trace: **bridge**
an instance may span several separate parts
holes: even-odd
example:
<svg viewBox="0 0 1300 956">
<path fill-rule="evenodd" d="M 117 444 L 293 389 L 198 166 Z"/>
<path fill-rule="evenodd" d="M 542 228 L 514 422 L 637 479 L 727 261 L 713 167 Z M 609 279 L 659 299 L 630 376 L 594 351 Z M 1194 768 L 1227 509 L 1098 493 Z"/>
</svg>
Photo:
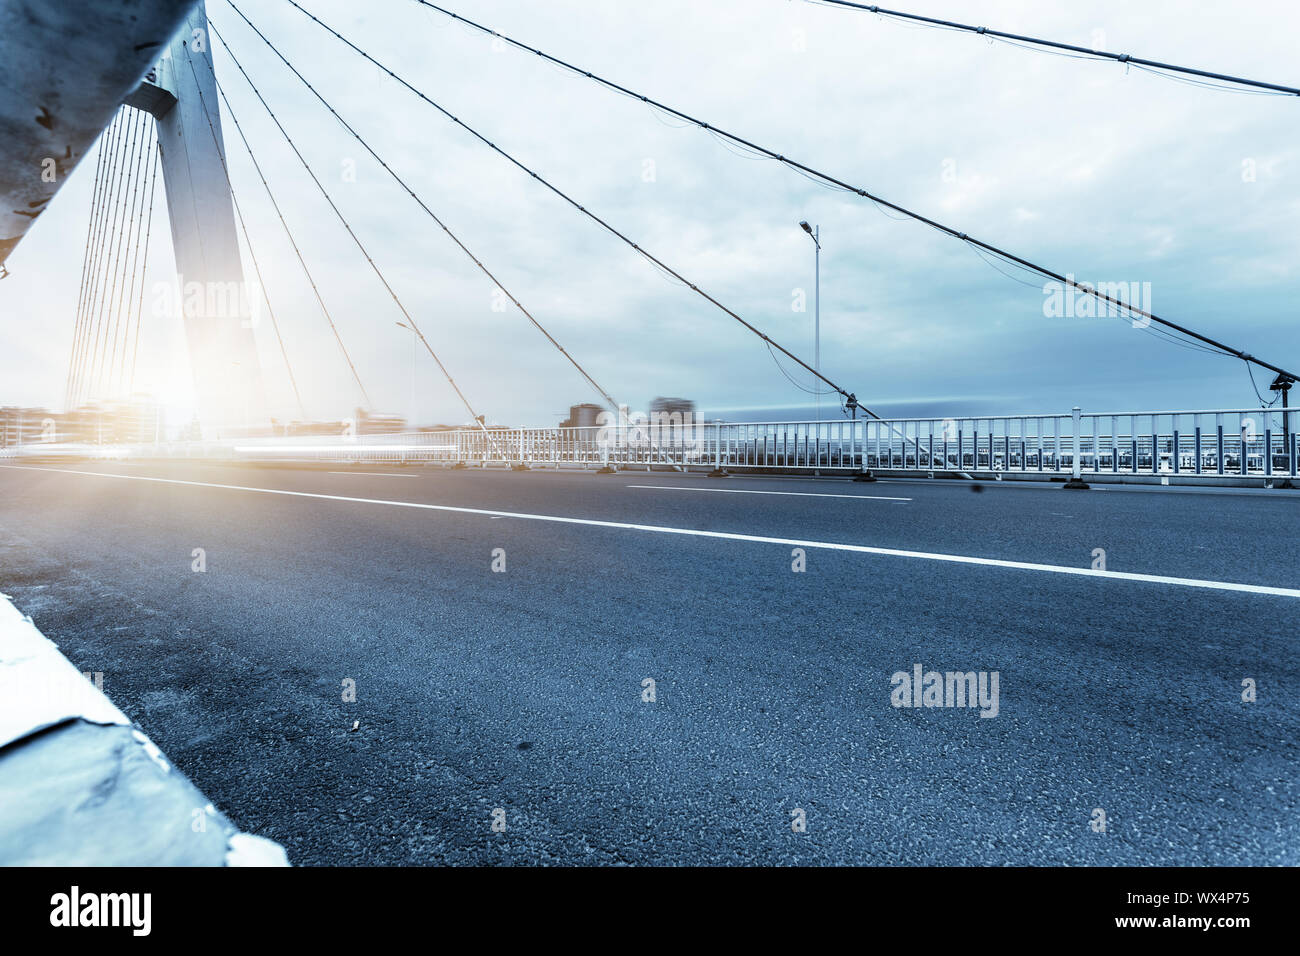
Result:
<svg viewBox="0 0 1300 956">
<path fill-rule="evenodd" d="M 1028 311 L 1068 308 L 1159 348 L 1232 363 L 1241 400 L 1209 403 L 1169 365 L 1149 368 L 1173 406 L 1100 405 L 1061 328 L 1052 404 L 904 409 L 873 383 L 871 360 L 821 346 L 821 231 L 802 222 L 817 259 L 812 351 L 708 263 L 614 202 L 601 209 L 583 193 L 583 176 L 545 171 L 509 140 L 509 124 L 461 113 L 395 43 L 379 50 L 327 3 L 168 0 L 0 3 L 0 51 L 14 67 L 0 89 L 0 344 L 19 335 L 4 296 L 39 265 L 76 287 L 74 311 L 42 319 L 69 328 L 68 351 L 40 371 L 47 404 L 0 403 L 0 688 L 47 684 L 66 671 L 93 681 L 4 699 L 0 770 L 0 862 L 266 864 L 1294 864 L 1297 850 L 1295 609 L 1300 598 L 1299 428 L 1289 406 L 1291 340 L 1277 332 L 1244 348 L 1233 322 L 1174 316 L 1136 289 L 1080 280 L 1069 263 L 971 231 L 840 171 L 860 164 L 735 128 L 520 30 L 426 0 L 385 3 L 502 56 L 538 61 L 587 107 L 613 97 L 832 193 L 849 215 L 881 210 L 1032 289 Z M 496 260 L 481 223 L 453 222 L 413 166 L 401 136 L 435 122 L 448 127 L 525 202 L 539 195 L 702 312 L 762 374 L 717 377 L 760 411 L 737 416 L 632 408 L 613 329 L 604 344 L 575 330 L 533 268 Z M 405 264 L 399 245 L 429 234 L 491 293 L 493 315 L 510 317 L 511 358 L 484 362 L 498 378 L 536 361 L 591 397 L 593 423 L 511 420 L 494 408 L 512 388 L 453 358 L 468 330 L 429 306 L 418 287 L 444 266 Z M 978 37 L 1058 53 L 1199 85 L 1186 96 L 1260 95 L 1281 124 L 1300 90 L 1279 83 L 865 5 L 830 0 L 807 12 L 843 25 L 893 23 Z M 382 130 L 329 89 L 330 70 L 377 71 L 411 127 Z M 90 205 L 56 264 L 25 257 L 71 189 Z M 113 762 L 135 724 L 138 767 L 105 811 L 79 812 Z M 391 198 L 378 215 L 344 194 L 360 161 Z M 437 395 L 429 424 L 382 409 L 405 390 L 409 349 L 410 389 Z M 674 390 L 694 387 L 681 348 L 649 358 Z M 346 153 L 323 153 L 312 129 L 326 124 Z M 70 42 L 86 53 L 74 75 L 56 68 Z M 319 45 L 319 60 L 294 58 L 289 37 Z M 39 792 L 45 813 L 6 810 Z M 88 834 L 122 834 L 85 857 Z M 764 416 L 794 390 L 793 415 Z M 327 230 L 347 252 L 322 255 Z"/>
</svg>

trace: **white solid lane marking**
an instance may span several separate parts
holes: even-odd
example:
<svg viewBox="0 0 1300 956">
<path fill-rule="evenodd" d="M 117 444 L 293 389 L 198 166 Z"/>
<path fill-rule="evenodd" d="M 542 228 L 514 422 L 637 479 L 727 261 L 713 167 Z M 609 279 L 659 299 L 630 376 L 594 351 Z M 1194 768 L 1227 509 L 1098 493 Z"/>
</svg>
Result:
<svg viewBox="0 0 1300 956">
<path fill-rule="evenodd" d="M 416 478 L 421 476 L 409 474 L 381 473 L 330 471 L 328 474 L 341 475 L 366 476 L 394 477 L 399 478 Z"/>
<path fill-rule="evenodd" d="M 628 485 L 626 487 L 636 489 L 680 491 L 761 495 L 868 500 L 899 502 L 912 502 L 912 498 L 860 495 L 819 493 L 806 493 L 714 488 L 706 488 L 682 486 Z"/>
<path fill-rule="evenodd" d="M 271 489 L 135 475 L 125 475 L 33 466 L 0 465 L 12 470 L 29 470 L 133 481 L 139 481 L 362 504 L 379 505 L 453 513 L 504 517 L 545 522 L 756 543 L 928 560 L 971 565 L 1043 572 L 1126 581 L 1299 598 L 1300 590 L 1266 586 L 1033 563 L 948 554 L 911 551 L 841 543 L 793 539 L 557 516 L 509 512 L 422 503 L 350 497 L 279 489 Z"/>
</svg>

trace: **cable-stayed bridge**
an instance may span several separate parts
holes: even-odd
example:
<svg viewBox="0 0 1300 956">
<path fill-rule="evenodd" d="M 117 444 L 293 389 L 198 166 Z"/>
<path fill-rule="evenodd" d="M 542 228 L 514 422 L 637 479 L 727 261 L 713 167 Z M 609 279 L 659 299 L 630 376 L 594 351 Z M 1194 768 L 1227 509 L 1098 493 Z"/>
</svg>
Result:
<svg viewBox="0 0 1300 956">
<path fill-rule="evenodd" d="M 163 52 L 139 81 L 118 82 L 127 91 L 98 142 L 74 339 L 67 371 L 64 407 L 90 410 L 61 430 L 76 444 L 86 443 L 87 422 L 95 417 L 93 445 L 104 446 L 100 405 L 133 400 L 158 177 L 162 178 L 178 276 L 173 313 L 184 323 L 194 386 L 194 420 L 184 432 L 208 440 L 273 433 L 253 330 L 265 316 L 295 405 L 292 417 L 307 418 L 303 397 L 228 167 L 223 111 L 284 230 L 340 359 L 338 375 L 363 410 L 372 410 L 369 391 L 295 234 L 215 71 L 211 46 L 219 44 L 300 165 L 297 183 L 310 185 L 393 303 L 492 452 L 474 457 L 524 465 L 526 459 L 498 444 L 320 175 L 298 146 L 203 5 L 161 4 L 154 17 L 164 32 L 180 10 L 185 22 L 169 42 L 133 43 L 135 59 Z M 768 468 L 792 461 L 869 473 L 897 460 L 859 450 L 894 441 L 904 471 L 939 472 L 1059 470 L 1065 440 L 1071 462 L 1103 479 L 1107 474 L 1290 478 L 1296 475 L 1296 437 L 1287 409 L 1292 372 L 1144 309 L 1140 294 L 1080 281 L 902 206 L 870 191 L 433 3 L 417 4 L 623 96 L 638 98 L 675 120 L 704 129 L 732 145 L 969 245 L 997 269 L 1042 278 L 1090 309 L 1182 347 L 1236 358 L 1273 376 L 1274 400 L 1250 408 L 1145 412 L 1088 408 L 1089 430 L 1062 432 L 1062 410 L 1032 410 L 968 421 L 954 416 L 864 429 L 807 423 L 808 451 L 774 453 L 767 443 L 790 443 L 785 433 L 756 431 L 740 452 L 725 451 L 725 429 L 714 429 L 713 466 L 752 464 Z M 340 53 L 381 70 L 438 119 L 451 123 L 672 279 L 754 334 L 793 383 L 782 362 L 811 377 L 811 392 L 836 395 L 845 419 L 882 421 L 850 391 L 768 335 L 764 330 L 460 117 L 299 4 L 304 30 L 315 30 Z M 496 275 L 481 253 L 470 248 L 238 5 L 227 11 L 253 44 L 263 45 L 355 143 L 377 162 L 398 190 L 478 268 L 509 303 L 567 362 L 608 411 L 602 432 L 565 436 L 573 442 L 613 444 L 614 457 L 655 430 L 627 431 L 628 410 Z M 1203 83 L 1280 96 L 1295 95 L 1294 88 L 1136 58 L 1135 65 Z M 136 439 L 149 432 L 147 407 L 123 431 Z M 106 90 L 67 108 L 105 111 Z M 164 429 L 155 408 L 153 443 L 175 436 L 175 422 Z M 141 441 L 122 442 L 114 432 L 107 443 L 123 453 L 138 454 Z M 31 132 L 32 153 L 48 147 L 49 131 L 43 127 Z M 83 141 L 95 123 L 73 112 L 60 122 L 81 122 Z M 54 445 L 61 429 L 44 424 L 39 441 Z M 76 166 L 78 143 L 63 145 L 68 169 Z M 352 438 L 356 423 L 340 422 L 340 439 Z M 1049 470 L 1046 425 L 1055 448 Z M 961 30 L 964 25 L 941 21 L 934 25 Z M 1039 42 L 1010 34 L 1007 42 Z M 32 224 L 32 215 L 4 230 Z M 533 432 L 530 443 L 552 440 Z"/>
<path fill-rule="evenodd" d="M 304 2 L 281 0 L 324 55 L 296 62 L 245 0 L 52 3 L 0 2 L 0 49 L 16 66 L 0 92 L 0 258 L 11 261 L 69 176 L 93 180 L 83 235 L 67 238 L 67 276 L 79 287 L 60 410 L 4 409 L 0 437 L 0 587 L 140 724 L 230 819 L 221 825 L 271 837 L 302 862 L 1288 863 L 1298 851 L 1294 696 L 1244 697 L 1295 683 L 1292 608 L 1300 593 L 1300 547 L 1294 497 L 1300 442 L 1289 405 L 1293 360 L 1238 349 L 1232 335 L 1153 311 L 1150 301 L 951 225 L 786 144 L 763 142 L 509 31 L 426 0 L 404 2 L 725 145 L 969 248 L 994 270 L 1160 343 L 1244 363 L 1256 401 L 1230 408 L 1044 408 L 902 417 L 876 413 L 880 401 L 697 278 L 694 264 L 660 249 L 439 98 Z M 835 400 L 818 420 L 740 422 L 633 413 L 615 371 L 580 353 L 512 271 L 462 230 L 319 80 L 345 63 L 380 71 L 420 123 L 447 123 L 483 154 L 663 277 L 772 358 L 772 384 Z M 490 284 L 532 347 L 546 350 L 602 409 L 597 425 L 499 424 L 444 351 L 453 330 L 414 305 L 382 240 L 340 202 L 333 179 L 292 130 L 320 122 L 375 164 L 393 195 L 392 229 L 434 233 Z M 427 358 L 457 425 L 378 427 L 369 369 L 309 239 L 327 229 L 347 245 L 354 269 Z M 1174 80 L 1286 100 L 1300 92 L 1283 84 L 833 0 L 844 16 L 886 17 L 1155 72 Z M 156 290 L 145 285 L 164 243 L 177 264 L 167 310 L 186 341 L 193 407 L 177 422 L 139 375 Z M 275 226 L 328 358 L 288 332 L 257 222 Z M 919 685 L 927 674 L 1000 674 L 1002 692 L 941 725 Z M 346 420 L 312 420 L 308 368 L 358 410 Z M 953 763 L 953 746 L 977 755 L 966 785 L 953 787 L 924 753 Z M 63 860 L 58 838 L 37 849 L 0 825 L 0 852 Z M 284 82 L 298 88 L 314 112 L 289 118 L 275 99 Z M 75 77 L 50 69 L 70 42 L 88 50 Z M 517 843 L 483 846 L 499 809 Z M 319 218 L 296 220 L 288 191 L 310 194 Z M 427 829 L 390 840 L 414 811 Z M 673 813 L 690 818 L 689 832 L 667 839 Z M 258 75 L 250 50 L 273 62 L 279 76 Z M 236 163 L 259 189 L 236 192 Z M 895 694 L 917 667 L 916 696 Z M 941 813 L 915 820 L 938 791 Z M 873 829 L 893 842 L 850 839 Z M 316 766 L 345 768 L 322 783 Z"/>
</svg>

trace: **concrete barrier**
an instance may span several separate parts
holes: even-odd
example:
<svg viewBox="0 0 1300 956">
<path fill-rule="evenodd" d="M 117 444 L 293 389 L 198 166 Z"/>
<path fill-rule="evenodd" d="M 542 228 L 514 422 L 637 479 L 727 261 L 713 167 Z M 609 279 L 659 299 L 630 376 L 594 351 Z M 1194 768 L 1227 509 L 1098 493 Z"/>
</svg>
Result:
<svg viewBox="0 0 1300 956">
<path fill-rule="evenodd" d="M 288 866 L 284 849 L 272 841 L 240 832 L 95 685 L 96 675 L 84 675 L 4 595 L 0 594 L 0 866 Z"/>
</svg>

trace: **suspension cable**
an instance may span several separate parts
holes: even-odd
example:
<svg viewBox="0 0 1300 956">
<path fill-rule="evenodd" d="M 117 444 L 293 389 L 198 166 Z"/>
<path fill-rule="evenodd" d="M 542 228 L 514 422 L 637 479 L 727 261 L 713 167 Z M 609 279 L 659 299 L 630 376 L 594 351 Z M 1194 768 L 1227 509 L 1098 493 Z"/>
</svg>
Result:
<svg viewBox="0 0 1300 956">
<path fill-rule="evenodd" d="M 347 130 L 389 174 L 443 230 L 453 241 L 515 306 L 579 372 L 584 378 L 617 413 L 619 407 L 617 402 L 520 302 L 383 159 L 378 154 L 360 134 L 349 124 L 335 110 L 242 12 L 238 7 L 228 0 L 230 6 Z"/>
<path fill-rule="evenodd" d="M 874 13 L 884 17 L 916 22 L 932 27 L 973 34 L 1020 44 L 1027 44 L 1080 55 L 1148 68 L 1152 70 L 1183 74 L 1251 88 L 1249 91 L 1273 95 L 1300 96 L 1300 89 L 1292 87 L 1145 59 L 1127 54 L 1118 54 L 1055 41 L 1031 37 L 955 22 L 844 0 L 806 0 L 817 5 L 828 5 Z M 1214 84 L 1201 83 L 1212 88 L 1228 89 Z"/>
<path fill-rule="evenodd" d="M 93 225 L 94 235 L 86 279 L 86 289 L 79 308 L 78 333 L 74 338 L 72 361 L 70 367 L 70 389 L 67 402 L 70 409 L 79 401 L 86 349 L 90 336 L 91 315 L 98 301 L 98 288 L 101 278 L 101 260 L 106 239 L 109 199 L 113 185 L 118 143 L 121 135 L 121 118 L 123 113 L 119 112 L 109 130 L 102 160 L 102 182 L 97 203 L 96 220 Z"/>
<path fill-rule="evenodd" d="M 113 216 L 111 223 L 111 250 L 106 261 L 107 269 L 103 290 L 108 295 L 100 302 L 92 344 L 93 350 L 91 354 L 86 379 L 91 397 L 102 399 L 101 386 L 101 373 L 103 362 L 103 344 L 106 340 L 107 312 L 117 290 L 122 239 L 121 228 L 125 223 L 125 193 L 129 186 L 129 168 L 134 165 L 139 126 L 135 124 L 131 130 L 130 142 L 126 150 L 127 156 L 121 166 Z M 108 284 L 111 277 L 111 290 Z"/>
<path fill-rule="evenodd" d="M 549 190 L 569 205 L 619 239 L 656 267 L 696 293 L 762 339 L 771 348 L 776 348 L 820 379 L 845 398 L 851 397 L 849 393 L 732 310 L 599 216 L 561 190 L 544 177 L 501 148 L 380 62 L 292 0 L 287 1 L 306 16 L 436 110 Z M 866 414 L 876 417 L 871 411 L 859 405 Z"/>
<path fill-rule="evenodd" d="M 495 438 L 487 428 L 484 418 L 478 414 L 427 339 L 414 318 L 407 309 L 373 258 L 299 149 L 215 26 L 209 21 L 210 27 L 278 128 L 306 171 L 377 276 L 454 391 L 488 440 L 500 452 L 500 447 Z M 219 84 L 218 89 L 229 110 L 229 101 Z"/>
<path fill-rule="evenodd" d="M 828 174 L 674 108 L 500 33 L 426 0 L 413 0 L 419 4 L 439 12 L 516 48 L 536 55 L 565 70 L 593 81 L 606 88 L 654 107 L 712 134 L 776 161 L 813 180 L 856 195 L 977 248 L 988 252 L 1012 264 L 1072 288 L 1132 316 L 1147 319 L 1211 346 L 1223 353 L 1257 365 L 1299 382 L 1300 375 L 1289 371 L 1123 301 L 1090 285 L 1018 256 Z"/>
<path fill-rule="evenodd" d="M 216 86 L 219 95 L 226 108 L 273 207 L 309 283 L 320 308 L 348 365 L 354 379 L 368 408 L 372 404 L 364 385 L 328 308 L 325 304 L 317 284 L 278 202 L 265 176 L 248 139 L 218 80 Z"/>
<path fill-rule="evenodd" d="M 571 205 L 594 220 L 604 228 L 614 234 L 653 264 L 674 277 L 678 281 L 692 289 L 739 322 L 762 339 L 768 346 L 769 350 L 775 347 L 830 386 L 841 395 L 847 404 L 855 408 L 861 408 L 868 416 L 884 422 L 882 418 L 858 402 L 856 396 L 840 387 L 816 369 L 804 362 L 797 356 L 790 352 L 779 344 L 718 301 L 662 262 L 647 252 L 643 250 L 635 243 L 601 219 L 588 211 L 582 206 L 557 189 L 533 171 L 520 163 L 511 156 L 500 149 L 466 125 L 462 123 L 441 107 L 434 103 L 413 87 L 406 83 L 385 67 L 373 60 L 373 58 L 367 57 L 378 66 L 393 77 L 436 107 L 447 116 L 472 133 L 482 141 L 530 175 L 542 182 L 550 189 Z M 450 231 L 441 222 L 407 186 L 396 174 L 391 171 L 387 166 L 351 126 L 344 121 L 323 98 L 279 52 L 274 46 L 242 13 L 235 5 L 233 0 L 226 1 L 262 39 L 299 78 L 316 96 L 362 144 L 390 173 L 402 187 L 406 189 L 427 212 L 451 235 Z M 908 440 L 906 435 L 899 432 L 893 425 L 886 422 L 886 426 L 895 434 L 900 436 L 904 441 Z M 334 31 L 329 30 L 359 53 L 363 52 Z M 325 25 L 299 6 L 298 9 L 324 27 Z M 532 320 L 532 316 L 516 301 L 516 305 Z M 474 261 L 495 281 L 494 277 L 475 259 Z M 611 398 L 605 393 L 606 400 L 613 406 L 617 407 Z M 465 247 L 456 239 L 458 245 L 474 258 Z M 584 370 L 574 362 L 575 366 L 586 375 Z M 919 455 L 921 447 L 916 442 Z M 552 339 L 550 340 L 559 348 L 558 344 Z M 534 324 L 540 326 L 533 320 Z M 297 7 L 296 3 L 292 4 Z"/>
<path fill-rule="evenodd" d="M 100 219 L 88 290 L 85 304 L 84 325 L 79 349 L 74 358 L 73 396 L 72 405 L 79 405 L 85 392 L 89 358 L 93 337 L 94 316 L 97 312 L 104 281 L 105 258 L 108 246 L 113 200 L 118 183 L 117 170 L 124 133 L 123 118 L 126 110 L 120 110 L 114 122 L 112 142 L 107 146 L 106 159 L 108 166 L 103 190 L 100 200 Z"/>
<path fill-rule="evenodd" d="M 159 168 L 161 161 L 161 148 L 155 152 L 153 168 L 150 178 L 149 210 L 144 245 L 144 254 L 141 272 L 141 280 L 140 295 L 138 303 L 127 394 L 131 396 L 134 392 L 134 387 L 140 332 L 144 314 L 143 304 L 148 265 L 154 208 L 154 202 Z"/>
<path fill-rule="evenodd" d="M 124 259 L 123 268 L 130 273 L 130 284 L 126 292 L 124 313 L 122 298 L 118 304 L 119 316 L 115 322 L 112 351 L 109 360 L 109 370 L 106 376 L 106 388 L 113 394 L 120 394 L 124 368 L 120 369 L 117 356 L 119 337 L 122 341 L 122 363 L 124 367 L 126 352 L 126 338 L 129 334 L 131 304 L 135 297 L 135 284 L 144 229 L 143 214 L 145 196 L 139 181 L 133 187 L 131 229 L 134 238 L 129 267 Z M 142 117 L 142 129 L 146 138 L 145 148 L 142 152 L 139 176 L 140 180 L 146 179 L 151 168 L 156 142 L 153 132 L 151 115 L 145 113 Z"/>
<path fill-rule="evenodd" d="M 120 268 L 115 276 L 113 293 L 109 301 L 109 312 L 105 323 L 103 344 L 96 376 L 98 392 L 107 400 L 116 398 L 111 391 L 112 366 L 115 356 L 117 334 L 119 329 L 123 296 L 126 292 L 131 255 L 130 251 L 136 234 L 136 219 L 139 196 L 139 181 L 145 152 L 146 120 L 151 119 L 147 114 L 142 114 L 137 125 L 138 144 L 133 153 L 129 171 L 129 197 L 124 197 L 123 228 L 122 238 L 118 250 Z"/>
<path fill-rule="evenodd" d="M 434 364 L 438 364 L 438 369 L 446 379 L 452 390 L 460 400 L 461 405 L 464 405 L 470 416 L 472 421 L 478 425 L 484 435 L 493 447 L 499 451 L 502 451 L 495 437 L 487 429 L 487 425 L 484 417 L 477 412 L 469 400 L 461 390 L 454 377 L 452 377 L 450 372 L 429 343 L 429 339 L 425 337 L 424 330 L 420 329 L 420 324 L 416 322 L 415 317 L 408 311 L 406 306 L 398 296 L 380 267 L 376 262 L 366 246 L 357 235 L 351 224 L 338 206 L 334 199 L 325 188 L 325 186 L 316 175 L 316 173 L 296 144 L 276 115 L 259 90 L 238 59 L 231 50 L 224 37 L 217 31 L 217 27 L 209 20 L 208 26 L 212 28 L 213 33 L 221 43 L 221 47 L 225 49 L 226 53 L 238 68 L 239 72 L 265 109 L 281 134 L 289 145 L 294 154 L 302 164 L 308 175 L 316 185 L 321 194 L 341 223 L 356 246 L 363 256 L 378 279 L 385 288 L 403 316 L 407 321 L 409 327 L 416 335 L 420 337 L 420 341 L 433 360 Z M 221 92 L 221 98 L 225 101 L 227 110 L 230 108 L 230 100 L 226 98 L 225 92 L 219 82 L 216 89 Z M 240 131 L 240 138 L 244 134 Z"/>
<path fill-rule="evenodd" d="M 70 407 L 72 381 L 75 359 L 83 321 L 82 311 L 87 289 L 88 268 L 90 263 L 92 238 L 95 233 L 99 209 L 99 194 L 105 173 L 104 158 L 107 136 L 100 136 L 98 140 L 98 149 L 94 182 L 91 193 L 91 204 L 84 248 L 75 324 L 70 358 L 65 386 L 64 406 L 67 411 Z"/>
</svg>

